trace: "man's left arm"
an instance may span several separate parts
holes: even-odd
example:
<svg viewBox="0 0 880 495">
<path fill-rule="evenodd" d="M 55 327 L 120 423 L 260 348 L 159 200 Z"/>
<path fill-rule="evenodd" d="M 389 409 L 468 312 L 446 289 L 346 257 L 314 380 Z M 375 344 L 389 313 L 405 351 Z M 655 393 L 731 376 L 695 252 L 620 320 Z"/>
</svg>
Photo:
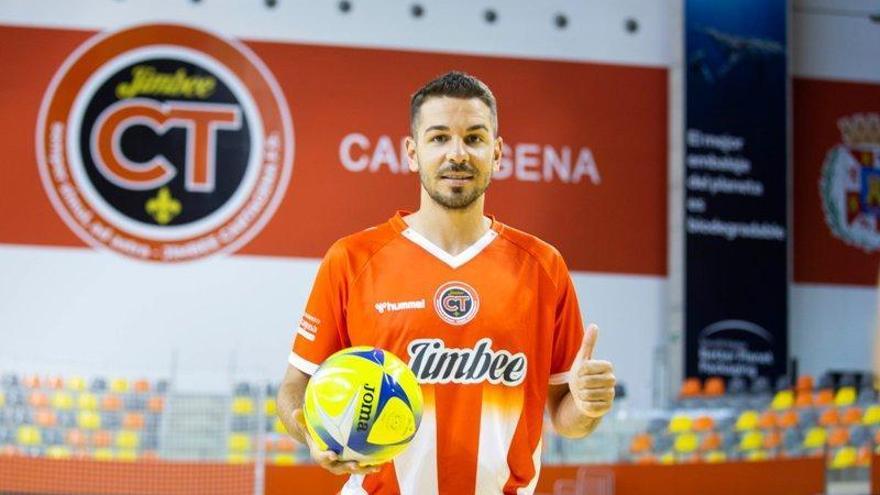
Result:
<svg viewBox="0 0 880 495">
<path fill-rule="evenodd" d="M 616 381 L 611 362 L 591 359 L 598 335 L 598 327 L 592 323 L 585 331 L 582 344 L 569 375 L 568 383 L 548 386 L 548 406 L 552 422 L 557 433 L 566 438 L 582 438 L 595 430 L 604 415 L 610 410 L 614 397 L 614 388 Z"/>
</svg>

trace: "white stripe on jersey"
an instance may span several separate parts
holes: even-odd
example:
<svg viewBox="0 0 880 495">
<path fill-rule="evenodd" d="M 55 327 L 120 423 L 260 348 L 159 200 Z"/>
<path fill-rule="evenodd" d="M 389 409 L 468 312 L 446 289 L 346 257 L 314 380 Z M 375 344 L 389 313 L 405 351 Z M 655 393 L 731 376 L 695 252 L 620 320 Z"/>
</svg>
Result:
<svg viewBox="0 0 880 495">
<path fill-rule="evenodd" d="M 340 495 L 368 495 L 362 486 L 364 479 L 364 475 L 356 474 L 352 474 L 347 481 L 340 491 Z"/>
<path fill-rule="evenodd" d="M 526 487 L 519 488 L 517 491 L 517 495 L 533 495 L 540 473 L 541 466 L 542 438 L 538 443 L 532 457 L 535 470 L 535 475 Z"/>
<path fill-rule="evenodd" d="M 420 425 L 410 446 L 402 453 L 394 459 L 393 463 L 401 495 L 438 495 L 437 454 L 437 435 L 436 418 L 434 409 L 426 404 L 424 408 Z M 424 392 L 430 393 L 423 387 Z"/>
<path fill-rule="evenodd" d="M 318 364 L 313 363 L 305 359 L 293 352 L 291 352 L 288 359 L 289 363 L 304 373 L 310 375 L 314 375 L 319 367 Z"/>
<path fill-rule="evenodd" d="M 509 403 L 497 404 L 497 398 L 487 397 L 492 387 L 484 387 L 483 404 L 481 414 L 475 490 L 475 494 L 489 494 L 502 493 L 505 485 L 510 476 L 510 470 L 507 458 L 522 410 L 522 388 L 512 389 L 518 391 L 519 395 Z"/>
</svg>

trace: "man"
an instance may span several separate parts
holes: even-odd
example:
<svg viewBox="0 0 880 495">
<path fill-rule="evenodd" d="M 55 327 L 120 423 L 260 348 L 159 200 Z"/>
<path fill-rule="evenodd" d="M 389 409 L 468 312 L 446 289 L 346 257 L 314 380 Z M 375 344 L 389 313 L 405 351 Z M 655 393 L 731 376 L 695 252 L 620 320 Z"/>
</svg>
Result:
<svg viewBox="0 0 880 495">
<path fill-rule="evenodd" d="M 560 254 L 552 246 L 484 215 L 485 194 L 493 172 L 499 169 L 502 151 L 494 96 L 486 85 L 469 75 L 451 71 L 426 85 L 411 97 L 411 136 L 406 143 L 409 168 L 419 174 L 421 185 L 420 208 L 414 213 L 399 212 L 389 222 L 336 241 L 324 258 L 294 342 L 289 365 L 277 398 L 279 417 L 297 440 L 309 442 L 314 461 L 335 474 L 352 474 L 341 493 L 402 494 L 407 495 L 533 493 L 539 471 L 543 414 L 546 402 L 556 432 L 567 437 L 582 437 L 592 432 L 613 401 L 615 379 L 609 362 L 591 360 L 598 330 L 593 324 L 584 332 L 572 282 Z M 389 350 L 409 363 L 421 384 L 425 401 L 421 425 L 408 449 L 384 467 L 370 467 L 339 459 L 332 451 L 317 452 L 304 428 L 302 408 L 305 385 L 320 363 L 334 351 L 356 345 L 370 345 Z"/>
</svg>

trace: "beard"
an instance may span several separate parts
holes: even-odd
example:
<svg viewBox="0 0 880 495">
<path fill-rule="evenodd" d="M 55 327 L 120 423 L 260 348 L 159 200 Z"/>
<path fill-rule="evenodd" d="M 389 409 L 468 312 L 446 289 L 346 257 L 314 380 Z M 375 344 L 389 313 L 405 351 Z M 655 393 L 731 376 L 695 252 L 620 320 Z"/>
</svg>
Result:
<svg viewBox="0 0 880 495">
<path fill-rule="evenodd" d="M 452 210 L 465 209 L 482 196 L 488 188 L 490 183 L 489 176 L 484 176 L 471 166 L 453 164 L 441 168 L 434 177 L 429 176 L 425 170 L 420 167 L 420 181 L 422 186 L 434 202 L 446 209 Z M 471 187 L 451 187 L 449 192 L 442 191 L 441 180 L 441 175 L 450 172 L 465 172 L 473 175 Z"/>
</svg>

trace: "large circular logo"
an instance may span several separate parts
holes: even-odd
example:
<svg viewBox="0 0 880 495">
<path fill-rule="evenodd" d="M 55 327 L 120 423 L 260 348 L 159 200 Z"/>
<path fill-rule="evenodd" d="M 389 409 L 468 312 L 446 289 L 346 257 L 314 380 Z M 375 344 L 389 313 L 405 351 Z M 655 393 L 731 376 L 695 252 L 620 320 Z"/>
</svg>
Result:
<svg viewBox="0 0 880 495">
<path fill-rule="evenodd" d="M 464 325 L 473 319 L 478 312 L 480 303 L 478 293 L 470 286 L 461 282 L 449 282 L 440 286 L 435 293 L 434 300 L 434 306 L 437 313 L 444 321 L 453 325 Z"/>
<path fill-rule="evenodd" d="M 71 229 L 87 243 L 139 259 L 166 262 L 192 260 L 219 252 L 234 251 L 254 237 L 273 214 L 284 193 L 291 174 L 293 155 L 293 129 L 286 103 L 276 81 L 262 62 L 245 45 L 193 28 L 174 25 L 146 25 L 94 37 L 70 55 L 52 81 L 42 103 L 37 130 L 37 153 L 41 176 L 52 204 Z"/>
</svg>

